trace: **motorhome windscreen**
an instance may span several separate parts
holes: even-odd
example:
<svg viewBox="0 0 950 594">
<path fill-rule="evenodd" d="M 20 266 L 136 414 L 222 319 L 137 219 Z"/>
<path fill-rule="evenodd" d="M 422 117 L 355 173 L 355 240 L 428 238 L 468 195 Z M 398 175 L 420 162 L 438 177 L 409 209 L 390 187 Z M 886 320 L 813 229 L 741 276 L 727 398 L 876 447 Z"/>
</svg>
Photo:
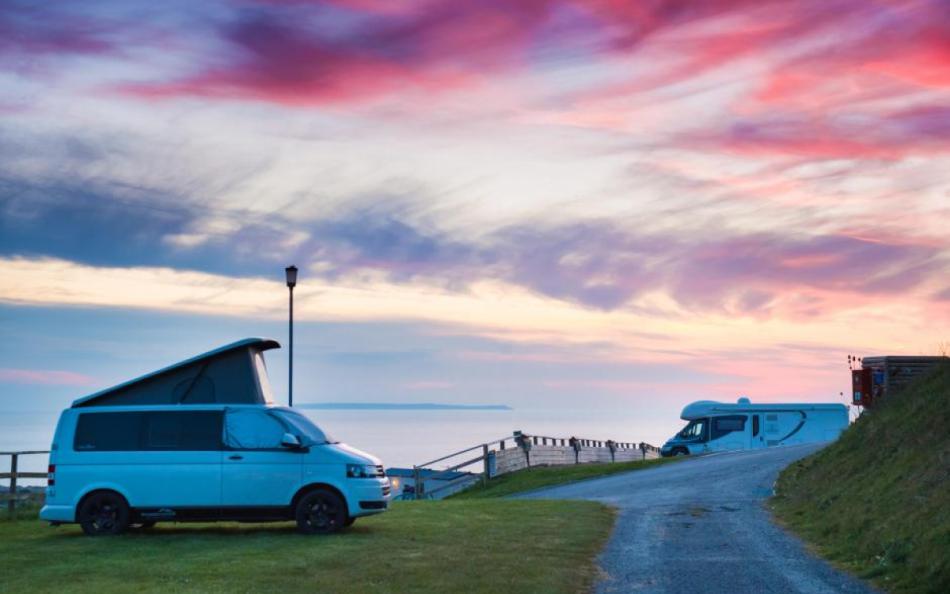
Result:
<svg viewBox="0 0 950 594">
<path fill-rule="evenodd" d="M 706 419 L 692 420 L 679 434 L 681 438 L 689 440 L 698 440 L 703 438 L 705 431 Z"/>
<path fill-rule="evenodd" d="M 339 442 L 328 435 L 317 426 L 306 416 L 290 409 L 282 409 L 272 411 L 293 428 L 294 432 L 305 441 L 307 445 L 316 445 L 328 443 L 337 443 Z"/>
</svg>

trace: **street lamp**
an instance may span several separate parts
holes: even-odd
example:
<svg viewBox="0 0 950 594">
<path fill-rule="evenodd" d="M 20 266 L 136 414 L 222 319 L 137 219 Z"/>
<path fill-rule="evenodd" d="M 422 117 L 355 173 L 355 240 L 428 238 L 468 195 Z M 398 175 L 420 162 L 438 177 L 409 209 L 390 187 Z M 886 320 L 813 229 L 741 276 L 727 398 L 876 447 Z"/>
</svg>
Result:
<svg viewBox="0 0 950 594">
<path fill-rule="evenodd" d="M 292 397 L 293 381 L 293 290 L 296 284 L 298 270 L 296 266 L 292 265 L 285 268 L 286 282 L 289 292 L 289 364 L 288 387 L 288 403 L 291 408 L 293 404 L 293 395 Z"/>
</svg>

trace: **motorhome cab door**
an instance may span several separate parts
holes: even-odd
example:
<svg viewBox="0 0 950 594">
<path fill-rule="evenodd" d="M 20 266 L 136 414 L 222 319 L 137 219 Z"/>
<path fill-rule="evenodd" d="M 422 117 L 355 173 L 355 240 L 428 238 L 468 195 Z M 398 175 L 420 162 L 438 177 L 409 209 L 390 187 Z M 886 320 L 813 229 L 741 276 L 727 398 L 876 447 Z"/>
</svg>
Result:
<svg viewBox="0 0 950 594">
<path fill-rule="evenodd" d="M 222 507 L 270 507 L 288 505 L 301 482 L 304 455 L 281 445 L 282 438 L 287 429 L 276 417 L 259 408 L 236 408 L 225 411 L 225 438 L 226 448 L 222 463 Z"/>
</svg>

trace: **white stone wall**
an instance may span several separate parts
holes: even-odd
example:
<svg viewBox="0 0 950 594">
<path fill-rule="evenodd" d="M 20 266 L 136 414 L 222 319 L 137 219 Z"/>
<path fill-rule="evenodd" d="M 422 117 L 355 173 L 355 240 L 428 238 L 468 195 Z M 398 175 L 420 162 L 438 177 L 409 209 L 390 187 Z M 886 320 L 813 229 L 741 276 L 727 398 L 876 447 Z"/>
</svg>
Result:
<svg viewBox="0 0 950 594">
<path fill-rule="evenodd" d="M 614 461 L 618 462 L 657 458 L 658 454 L 652 450 L 647 450 L 646 455 L 640 449 L 617 449 L 612 457 L 609 448 L 603 447 L 585 447 L 581 449 L 575 462 L 575 452 L 571 446 L 533 445 L 530 450 L 530 466 L 544 466 L 565 465 L 596 462 L 607 463 Z M 513 447 L 493 451 L 495 459 L 494 476 L 525 469 L 528 465 L 524 450 L 519 447 Z"/>
</svg>

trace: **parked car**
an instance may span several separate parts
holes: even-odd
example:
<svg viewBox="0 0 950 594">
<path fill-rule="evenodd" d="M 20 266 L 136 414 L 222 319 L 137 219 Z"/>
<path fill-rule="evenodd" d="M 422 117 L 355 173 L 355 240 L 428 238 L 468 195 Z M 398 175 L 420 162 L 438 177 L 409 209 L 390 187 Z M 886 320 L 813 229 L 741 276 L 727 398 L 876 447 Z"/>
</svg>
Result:
<svg viewBox="0 0 950 594">
<path fill-rule="evenodd" d="M 740 398 L 735 404 L 706 401 L 698 401 L 686 406 L 681 413 L 681 418 L 690 422 L 682 430 L 668 440 L 661 448 L 661 456 L 672 456 L 732 450 L 757 449 L 778 446 L 835 440 L 848 425 L 848 414 L 845 405 L 820 403 L 754 404 L 747 398 Z"/>
<path fill-rule="evenodd" d="M 308 534 L 334 532 L 353 523 L 356 518 L 385 511 L 391 498 L 389 481 L 378 458 L 334 440 L 300 412 L 265 401 L 263 384 L 267 380 L 259 350 L 274 342 L 250 338 L 80 400 L 61 413 L 51 449 L 46 503 L 39 517 L 54 524 L 79 523 L 87 535 L 119 534 L 131 526 L 149 527 L 160 521 L 266 521 L 295 520 L 300 531 Z M 194 386 L 203 383 L 204 399 L 226 400 L 215 396 L 215 380 L 233 384 L 233 372 L 243 369 L 254 386 L 244 403 L 187 403 Z M 228 377 L 217 378 L 210 362 L 224 358 L 217 370 Z"/>
</svg>

